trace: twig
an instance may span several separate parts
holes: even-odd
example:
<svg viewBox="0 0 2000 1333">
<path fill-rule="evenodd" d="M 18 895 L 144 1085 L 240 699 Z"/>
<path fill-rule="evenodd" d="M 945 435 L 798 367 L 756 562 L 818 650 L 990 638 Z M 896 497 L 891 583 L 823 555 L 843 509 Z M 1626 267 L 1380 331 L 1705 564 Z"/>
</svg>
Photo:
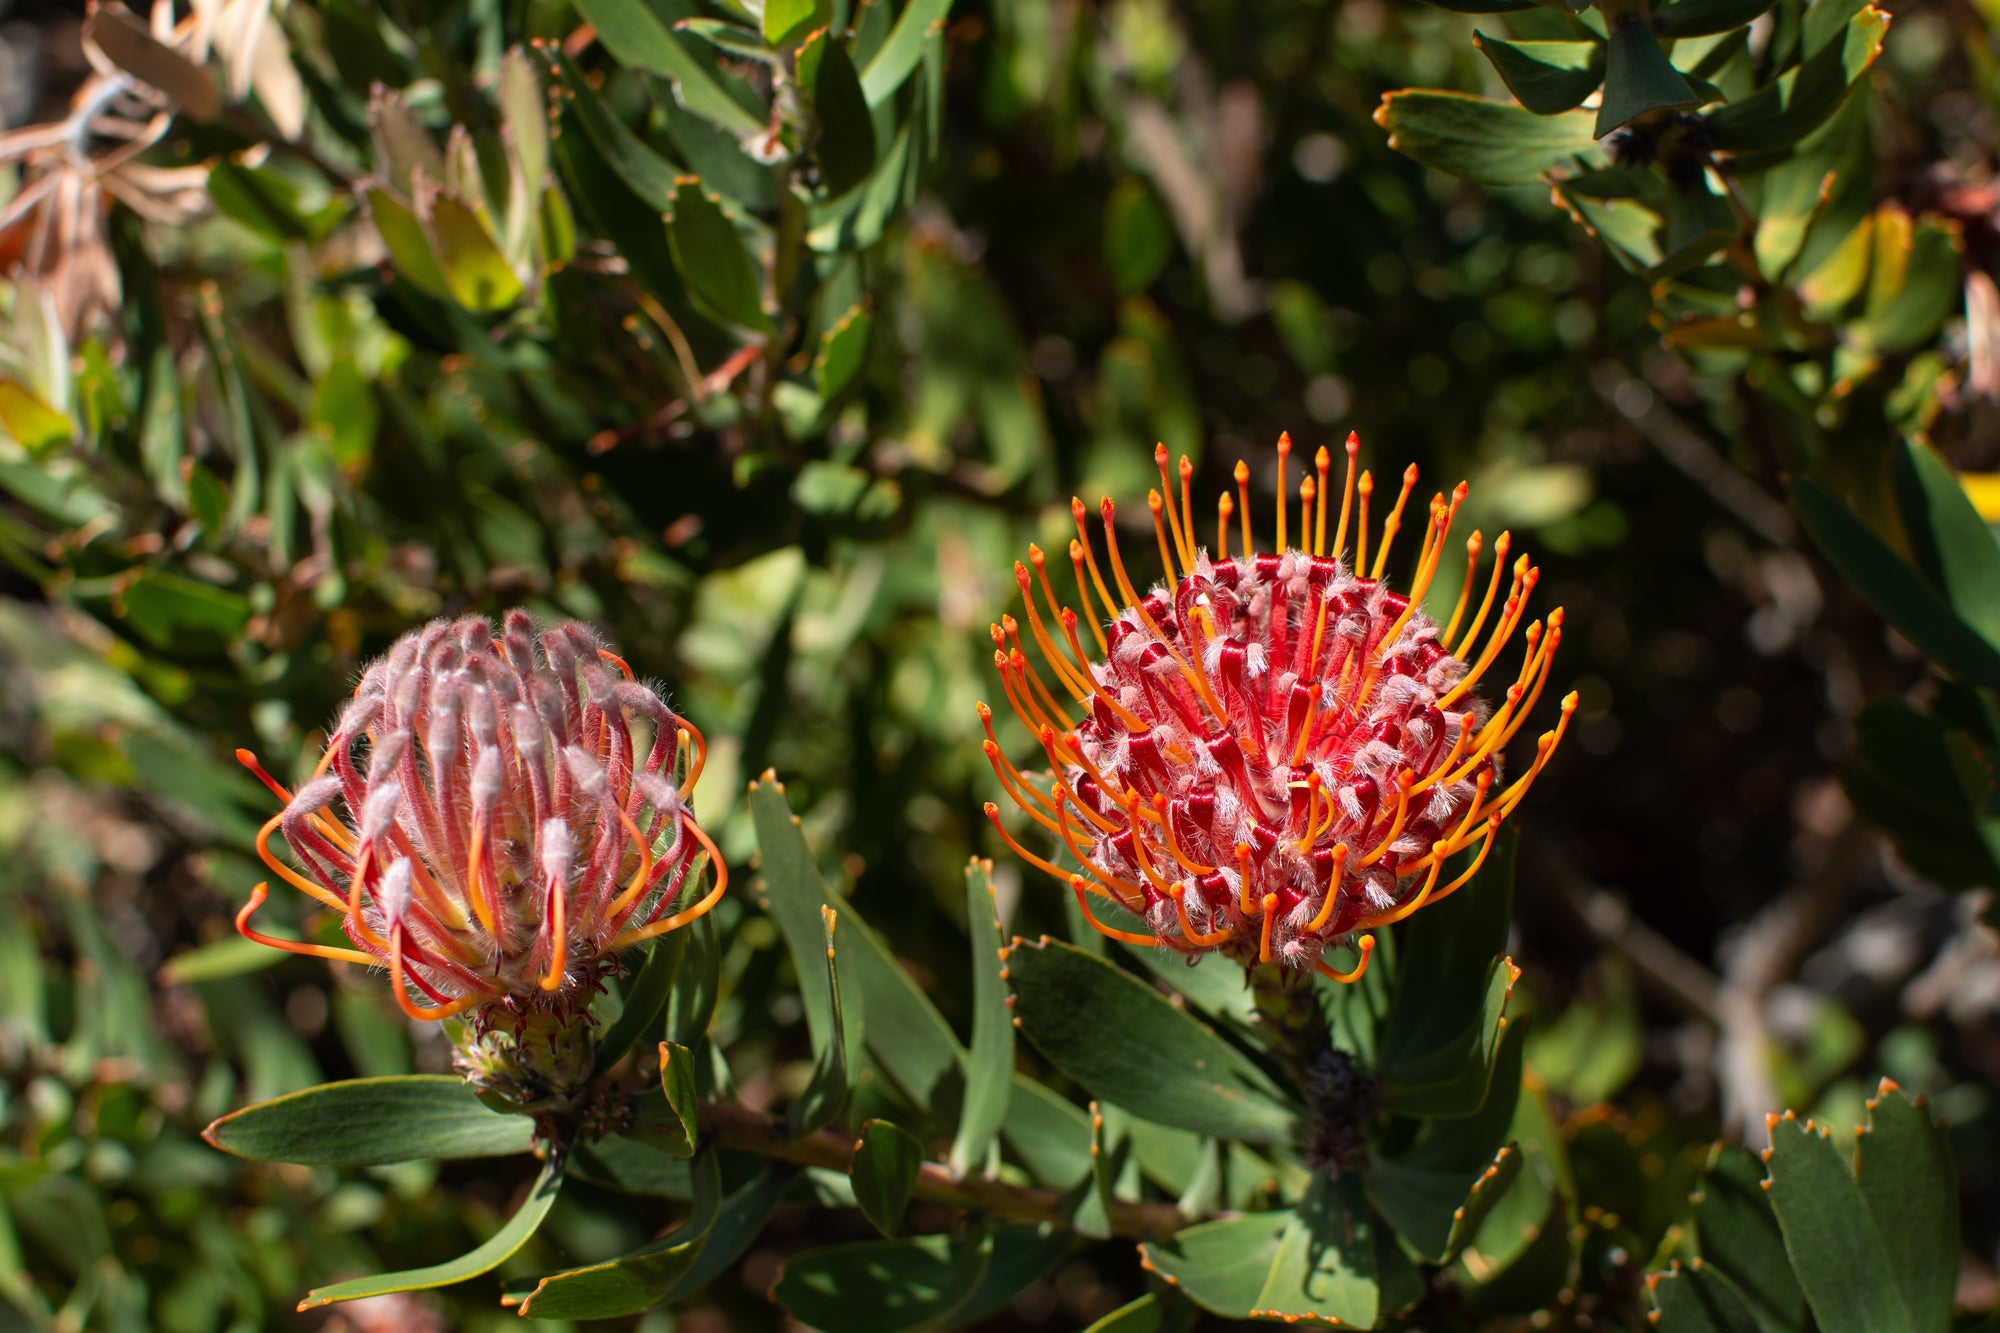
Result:
<svg viewBox="0 0 2000 1333">
<path fill-rule="evenodd" d="M 851 1167 L 856 1146 L 837 1130 L 823 1129 L 801 1139 L 790 1139 L 784 1121 L 729 1102 L 704 1102 L 699 1109 L 700 1135 L 724 1146 L 798 1164 L 845 1172 Z M 1014 1185 L 980 1176 L 957 1176 L 941 1163 L 925 1162 L 919 1167 L 914 1197 L 938 1203 L 987 1212 L 1021 1221 L 1070 1225 L 1073 1210 L 1062 1194 L 1050 1189 Z M 1111 1233 L 1137 1239 L 1168 1236 L 1190 1222 L 1173 1204 L 1111 1200 L 1108 1207 Z"/>
</svg>

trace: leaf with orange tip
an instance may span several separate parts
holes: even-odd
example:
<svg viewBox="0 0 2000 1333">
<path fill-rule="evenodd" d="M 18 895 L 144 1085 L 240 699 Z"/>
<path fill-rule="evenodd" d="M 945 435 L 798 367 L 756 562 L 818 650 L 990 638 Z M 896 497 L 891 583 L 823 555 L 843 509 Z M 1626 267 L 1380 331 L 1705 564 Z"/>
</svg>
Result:
<svg viewBox="0 0 2000 1333">
<path fill-rule="evenodd" d="M 1743 1149 L 1718 1144 L 1693 1197 L 1693 1223 L 1697 1247 L 1707 1265 L 1728 1280 L 1766 1333 L 1802 1333 L 1808 1323 L 1805 1296 L 1791 1270 L 1782 1235 L 1763 1186 L 1764 1170 L 1757 1159 Z"/>
<path fill-rule="evenodd" d="M 1646 1283 L 1653 1306 L 1648 1319 L 1665 1333 L 1763 1333 L 1733 1285 L 1712 1266 L 1696 1260 L 1689 1266 L 1677 1262 L 1668 1270 L 1650 1275 Z"/>
<path fill-rule="evenodd" d="M 1906 1309 L 1919 1330 L 1950 1326 L 1960 1250 L 1955 1170 L 1945 1130 L 1930 1117 L 1924 1098 L 1909 1099 L 1891 1080 L 1883 1079 L 1876 1097 L 1867 1102 L 1868 1126 L 1857 1131 L 1855 1175 L 1886 1252 Z"/>
</svg>

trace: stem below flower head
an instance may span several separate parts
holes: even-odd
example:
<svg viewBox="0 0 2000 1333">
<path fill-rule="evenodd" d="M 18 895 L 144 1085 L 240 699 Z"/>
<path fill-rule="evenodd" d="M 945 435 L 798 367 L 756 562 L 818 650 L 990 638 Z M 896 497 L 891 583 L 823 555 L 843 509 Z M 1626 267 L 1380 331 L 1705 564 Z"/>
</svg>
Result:
<svg viewBox="0 0 2000 1333">
<path fill-rule="evenodd" d="M 785 1121 L 729 1102 L 702 1102 L 698 1110 L 701 1140 L 775 1159 L 844 1172 L 850 1170 L 856 1145 L 837 1129 L 824 1129 L 800 1139 L 791 1139 Z M 1017 1185 L 979 1176 L 959 1175 L 943 1164 L 927 1161 L 920 1166 L 913 1191 L 917 1199 L 986 1212 L 1017 1221 L 1071 1225 L 1073 1208 L 1070 1197 L 1051 1189 Z M 1197 1219 L 1186 1217 L 1172 1203 L 1111 1200 L 1107 1211 L 1112 1234 L 1138 1239 L 1165 1237 Z"/>
<path fill-rule="evenodd" d="M 1265 963 L 1252 966 L 1247 970 L 1258 1022 L 1267 1034 L 1271 1051 L 1301 1093 L 1309 1092 L 1311 1063 L 1331 1047 L 1331 1035 L 1311 972 L 1276 963 Z"/>
</svg>

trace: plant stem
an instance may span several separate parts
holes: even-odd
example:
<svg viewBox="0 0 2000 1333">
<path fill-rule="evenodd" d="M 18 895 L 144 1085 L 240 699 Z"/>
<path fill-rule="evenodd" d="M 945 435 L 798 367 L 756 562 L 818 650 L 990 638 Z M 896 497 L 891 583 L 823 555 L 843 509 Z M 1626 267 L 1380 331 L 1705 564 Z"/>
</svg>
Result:
<svg viewBox="0 0 2000 1333">
<path fill-rule="evenodd" d="M 1312 1064 L 1331 1048 L 1332 1038 L 1311 973 L 1269 962 L 1251 968 L 1249 976 L 1259 1025 L 1267 1032 L 1270 1052 L 1278 1059 L 1301 1093 L 1310 1095 Z"/>
<path fill-rule="evenodd" d="M 699 1128 L 702 1140 L 780 1160 L 845 1172 L 851 1167 L 856 1145 L 836 1129 L 823 1129 L 796 1141 L 788 1137 L 785 1121 L 729 1102 L 703 1102 L 699 1109 Z M 942 1163 L 924 1162 L 919 1169 L 914 1190 L 915 1198 L 989 1213 L 1020 1221 L 1072 1226 L 1072 1209 L 1064 1194 L 1045 1188 L 1016 1185 L 985 1177 L 956 1175 Z M 1109 1202 L 1109 1224 L 1113 1234 L 1138 1239 L 1168 1236 L 1192 1220 L 1168 1202 Z"/>
</svg>

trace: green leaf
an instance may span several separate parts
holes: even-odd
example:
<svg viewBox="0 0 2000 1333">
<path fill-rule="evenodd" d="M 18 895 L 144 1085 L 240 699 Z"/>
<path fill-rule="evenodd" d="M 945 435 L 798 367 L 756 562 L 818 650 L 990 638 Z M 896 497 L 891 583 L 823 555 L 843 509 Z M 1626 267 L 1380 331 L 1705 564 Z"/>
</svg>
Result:
<svg viewBox="0 0 2000 1333">
<path fill-rule="evenodd" d="M 815 380 L 821 399 L 830 402 L 856 380 L 865 366 L 872 327 L 872 318 L 866 301 L 856 304 L 831 328 L 822 336 L 813 364 Z"/>
<path fill-rule="evenodd" d="M 514 1155 L 529 1151 L 535 1124 L 529 1117 L 496 1113 L 479 1100 L 472 1088 L 456 1076 L 412 1075 L 328 1083 L 244 1108 L 215 1120 L 202 1134 L 212 1146 L 241 1157 L 306 1165 L 360 1166 L 420 1159 L 444 1159 Z"/>
<path fill-rule="evenodd" d="M 713 196 L 704 191 L 696 177 L 681 177 L 677 182 L 674 208 L 669 231 L 675 264 L 690 293 L 712 313 L 722 319 L 759 332 L 770 332 L 771 325 L 761 303 L 759 270 L 736 229 Z"/>
<path fill-rule="evenodd" d="M 823 49 L 814 74 L 813 99 L 821 130 L 813 149 L 820 166 L 821 182 L 829 199 L 842 196 L 866 179 L 877 163 L 877 147 L 874 120 L 859 77 L 846 46 L 829 35 L 815 40 Z"/>
<path fill-rule="evenodd" d="M 656 1039 L 688 945 L 688 931 L 678 930 L 645 943 L 636 971 L 627 976 L 621 1013 L 598 1042 L 594 1067 L 601 1074 L 643 1041 Z"/>
<path fill-rule="evenodd" d="M 1694 1198 L 1693 1221 L 1698 1248 L 1705 1263 L 1732 1283 L 1736 1293 L 1749 1308 L 1762 1333 L 1803 1333 L 1808 1326 L 1805 1297 L 1791 1268 L 1779 1226 L 1763 1187 L 1764 1171 L 1754 1156 L 1742 1149 L 1717 1144 Z"/>
<path fill-rule="evenodd" d="M 1013 1078 L 1006 1119 L 1001 1129 L 1003 1139 L 1039 1183 L 1066 1190 L 1078 1184 L 1093 1171 L 1094 1160 L 1090 1152 L 1093 1134 L 1091 1120 L 1081 1109 L 1025 1075 L 1016 1073 Z"/>
<path fill-rule="evenodd" d="M 765 132 L 766 127 L 722 88 L 712 73 L 697 60 L 648 5 L 621 0 L 578 0 L 577 11 L 594 27 L 603 46 L 621 64 L 655 73 L 670 80 L 678 102 L 692 113 L 742 139 Z"/>
<path fill-rule="evenodd" d="M 831 1008 L 830 1041 L 818 1051 L 812 1082 L 788 1110 L 788 1124 L 792 1138 L 801 1138 L 837 1118 L 845 1104 L 850 1083 L 851 1049 L 857 1058 L 863 1044 L 859 1028 L 859 995 L 850 1003 L 844 1001 L 835 938 L 837 912 L 831 906 L 822 906 L 824 945 L 824 969 L 828 979 Z"/>
<path fill-rule="evenodd" d="M 1378 1154 L 1363 1174 L 1369 1199 L 1409 1245 L 1414 1255 L 1432 1263 L 1447 1263 L 1466 1242 L 1519 1169 L 1519 1148 L 1506 1143 L 1519 1100 L 1522 1071 L 1523 1027 L 1517 1023 L 1505 1041 L 1483 1106 L 1473 1116 L 1429 1121 L 1424 1137 L 1400 1152 Z"/>
<path fill-rule="evenodd" d="M 521 177 L 521 199 L 531 201 L 539 197 L 547 182 L 549 165 L 549 126 L 548 105 L 532 64 L 522 48 L 514 47 L 502 59 L 496 87 L 496 99 L 501 119 L 502 132 Z"/>
<path fill-rule="evenodd" d="M 1901 251 L 1893 262 L 1901 280 L 1881 291 L 1873 281 L 1861 317 L 1849 323 L 1844 333 L 1853 345 L 1871 352 L 1894 353 L 1910 351 L 1932 340 L 1945 319 L 1958 307 L 1961 297 L 1963 240 L 1956 221 L 1926 214 L 1912 226 L 1900 211 L 1884 210 L 1885 214 L 1902 219 L 1903 225 L 1894 232 Z M 1891 234 L 1879 216 L 1876 231 L 1878 250 L 1870 278 L 1878 277 L 1890 268 L 1879 249 Z"/>
<path fill-rule="evenodd" d="M 1615 958 L 1608 958 L 1595 972 L 1601 983 L 1601 994 L 1580 993 L 1555 1021 L 1539 1024 L 1529 1039 L 1527 1060 L 1544 1082 L 1579 1105 L 1592 1105 L 1614 1096 L 1638 1072 L 1644 1056 L 1644 1034 L 1636 991 L 1629 969 Z"/>
<path fill-rule="evenodd" d="M 1484 54 L 1519 102 L 1534 114 L 1546 116 L 1572 110 L 1601 85 L 1605 75 L 1605 45 L 1597 41 L 1543 41 L 1509 42 L 1475 31 L 1473 43 Z"/>
<path fill-rule="evenodd" d="M 1123 297 L 1145 290 L 1162 273 L 1174 253 L 1174 235 L 1169 221 L 1147 182 L 1135 176 L 1126 176 L 1114 185 L 1105 203 L 1103 252 L 1115 289 Z"/>
<path fill-rule="evenodd" d="M 450 294 L 465 308 L 478 312 L 489 312 L 510 306 L 522 295 L 523 285 L 505 254 L 478 214 L 464 200 L 441 192 L 428 200 L 428 212 L 420 201 L 419 215 L 431 240 L 438 265 Z"/>
<path fill-rule="evenodd" d="M 13 379 L 0 377 L 0 428 L 31 454 L 41 454 L 69 441 L 76 433 L 76 427 L 64 413 L 44 402 L 26 387 Z"/>
<path fill-rule="evenodd" d="M 699 1157 L 694 1164 L 692 1214 L 684 1224 L 664 1237 L 609 1261 L 545 1276 L 522 1302 L 518 1310 L 522 1317 L 557 1320 L 606 1319 L 637 1313 L 663 1301 L 691 1270 L 717 1220 L 722 1201 L 720 1168 L 714 1153 Z"/>
<path fill-rule="evenodd" d="M 1903 1305 L 1893 1262 L 1852 1171 L 1823 1131 L 1788 1115 L 1772 1118 L 1766 1163 L 1769 1174 L 1769 1198 L 1817 1325 L 1823 1333 L 1926 1333 Z"/>
<path fill-rule="evenodd" d="M 1031 943 L 1016 937 L 1007 954 L 1007 978 L 1014 992 L 1016 1015 L 1029 1038 L 1058 1069 L 1098 1097 L 1151 1120 L 1205 1134 L 1256 1142 L 1286 1142 L 1295 1131 L 1295 1115 L 1260 1069 L 1205 1026 L 1178 1009 L 1143 982 L 1073 946 L 1046 939 Z"/>
<path fill-rule="evenodd" d="M 1144 1242 L 1139 1246 L 1143 1263 L 1169 1280 L 1196 1304 L 1225 1318 L 1246 1319 L 1256 1310 L 1293 1215 L 1290 1209 L 1253 1213 L 1187 1227 L 1162 1240 Z"/>
<path fill-rule="evenodd" d="M 820 15 L 822 6 L 811 0 L 765 0 L 761 21 L 761 30 L 764 40 L 774 47 L 789 46 L 816 23 L 824 24 L 827 18 Z M 830 5 L 826 9 L 830 17 Z"/>
<path fill-rule="evenodd" d="M 815 1057 L 840 1040 L 834 1008 L 834 973 L 827 968 L 828 928 L 823 914 L 832 898 L 800 830 L 800 822 L 786 803 L 783 787 L 769 776 L 750 785 L 749 804 L 758 839 L 761 884 L 768 911 L 784 940 L 795 971 Z"/>
<path fill-rule="evenodd" d="M 1663 1333 L 1761 1333 L 1758 1324 L 1731 1283 L 1721 1273 L 1697 1259 L 1687 1267 L 1676 1261 L 1668 1271 L 1647 1276 L 1647 1286 L 1655 1310 L 1649 1317 Z"/>
<path fill-rule="evenodd" d="M 637 197 L 656 213 L 664 214 L 673 208 L 680 167 L 634 133 L 605 103 L 601 94 L 590 86 L 577 66 L 557 45 L 546 49 L 565 95 L 568 111 L 575 116 L 602 160 Z"/>
<path fill-rule="evenodd" d="M 1960 1250 L 1957 1180 L 1946 1132 L 1931 1118 L 1921 1097 L 1912 1102 L 1891 1081 L 1884 1079 L 1875 1098 L 1867 1102 L 1868 1126 L 1857 1135 L 1855 1172 L 1860 1189 L 1881 1242 L 1911 1327 L 1923 1333 L 1951 1329 Z"/>
<path fill-rule="evenodd" d="M 1933 449 L 1919 442 L 1905 442 L 1892 453 L 1892 477 L 1905 531 L 1918 566 L 1963 621 L 1989 643 L 2000 644 L 2000 542 L 1972 504 L 1956 474 Z"/>
<path fill-rule="evenodd" d="M 1112 1126 L 1104 1107 L 1094 1100 L 1089 1107 L 1091 1170 L 1086 1184 L 1080 1191 L 1070 1220 L 1079 1234 L 1092 1239 L 1104 1239 L 1112 1234 L 1110 1212 L 1117 1182 L 1130 1150 L 1129 1141 L 1121 1137 L 1115 1145 L 1112 1140 Z M 1123 1113 L 1111 1107 L 1109 1116 L 1123 1118 Z"/>
<path fill-rule="evenodd" d="M 658 1045 L 661 1086 L 668 1114 L 643 1140 L 678 1158 L 693 1157 L 698 1143 L 698 1097 L 695 1058 L 687 1047 L 670 1041 L 661 1041 Z"/>
<path fill-rule="evenodd" d="M 1594 154 L 1596 142 L 1591 112 L 1581 111 L 1541 117 L 1522 107 L 1451 91 L 1407 89 L 1386 94 L 1374 118 L 1389 135 L 1389 146 L 1424 165 L 1482 184 L 1501 186 L 1533 183 L 1548 171 L 1578 155 Z"/>
<path fill-rule="evenodd" d="M 951 7 L 952 0 L 911 0 L 899 17 L 883 46 L 868 63 L 860 82 L 869 107 L 879 106 L 897 93 L 922 61 L 934 27 L 942 24 Z"/>
<path fill-rule="evenodd" d="M 1537 0 L 1424 0 L 1435 7 L 1463 14 L 1491 14 L 1514 13 L 1535 9 Z"/>
<path fill-rule="evenodd" d="M 1970 683 L 2000 688 L 2000 652 L 1962 619 L 1933 588 L 1830 491 L 1811 479 L 1799 478 L 1791 485 L 1792 501 L 1814 543 L 1871 607 L 1901 632 L 1939 668 Z"/>
<path fill-rule="evenodd" d="M 364 468 L 372 454 L 380 416 L 374 388 L 351 355 L 343 353 L 332 361 L 314 389 L 311 410 L 311 428 L 331 445 L 335 461 L 345 468 Z"/>
<path fill-rule="evenodd" d="M 897 1241 L 875 1241 L 833 1246 L 791 1256 L 784 1261 L 771 1295 L 794 1318 L 824 1333 L 893 1333 L 928 1326 L 948 1326 L 956 1312 L 971 1300 L 985 1277 L 994 1253 L 994 1234 L 989 1229 L 967 1238 L 932 1235 Z"/>
<path fill-rule="evenodd" d="M 1161 1326 L 1162 1313 L 1158 1297 L 1151 1292 L 1105 1315 L 1087 1327 L 1082 1333 L 1156 1333 Z"/>
<path fill-rule="evenodd" d="M 1683 76 L 1672 66 L 1645 22 L 1637 19 L 1613 24 L 1608 42 L 1603 97 L 1593 131 L 1599 139 L 1649 111 L 1694 103 L 1698 98 Z"/>
<path fill-rule="evenodd" d="M 461 1258 L 429 1267 L 350 1280 L 310 1291 L 297 1307 L 301 1312 L 335 1303 L 381 1295 L 440 1287 L 457 1283 L 493 1270 L 513 1256 L 535 1233 L 556 1201 L 563 1179 L 563 1160 L 560 1155 L 550 1157 L 518 1211 L 485 1242 Z"/>
<path fill-rule="evenodd" d="M 722 1272 L 734 1265 L 763 1231 L 791 1177 L 767 1167 L 725 1199 L 704 1244 L 694 1263 L 663 1299 L 670 1304 L 694 1293 Z"/>
<path fill-rule="evenodd" d="M 707 1033 L 719 998 L 721 945 L 711 916 L 705 914 L 680 932 L 688 937 L 686 958 L 678 971 L 667 1003 L 665 1028 L 667 1039 L 691 1049 L 699 1045 Z"/>
<path fill-rule="evenodd" d="M 876 1119 L 863 1123 L 850 1170 L 856 1203 L 863 1215 L 886 1237 L 893 1237 L 899 1228 L 912 1196 L 918 1174 L 925 1157 L 923 1144 L 907 1132 L 888 1121 Z"/>
<path fill-rule="evenodd" d="M 299 192 L 291 182 L 268 168 L 248 166 L 225 158 L 216 162 L 209 172 L 206 189 L 217 210 L 265 238 L 280 242 L 307 239 L 312 233 L 298 210 Z"/>
<path fill-rule="evenodd" d="M 1661 37 L 1673 39 L 1713 35 L 1730 32 L 1749 23 L 1771 8 L 1775 0 L 1669 0 L 1653 12 L 1653 28 Z"/>
<path fill-rule="evenodd" d="M 161 966 L 158 976 L 164 984 L 181 985 L 261 971 L 275 965 L 287 956 L 284 952 L 239 936 L 233 936 L 175 954 Z M 279 934 L 274 927 L 270 933 Z"/>
<path fill-rule="evenodd" d="M 1015 1032 L 1003 974 L 1005 969 L 1001 956 L 1004 938 L 991 878 L 992 863 L 975 859 L 968 865 L 965 875 L 973 986 L 973 1017 L 966 1090 L 950 1158 L 953 1171 L 964 1176 L 982 1169 L 989 1146 L 1005 1121 L 1013 1085 Z"/>
<path fill-rule="evenodd" d="M 187 648 L 231 642 L 242 631 L 252 613 L 248 599 L 241 594 L 198 581 L 164 569 L 144 569 L 121 588 L 114 604 L 120 618 L 143 638 L 159 648 Z"/>
<path fill-rule="evenodd" d="M 380 186 L 364 186 L 361 191 L 371 220 L 398 274 L 429 296 L 449 298 L 449 289 L 424 228 L 406 203 Z"/>
<path fill-rule="evenodd" d="M 1515 833 L 1504 828 L 1476 877 L 1445 902 L 1425 908 L 1401 927 L 1393 996 L 1379 1039 L 1376 1071 L 1385 1079 L 1385 1106 L 1396 1113 L 1418 1115 L 1470 1115 L 1483 1104 L 1511 990 L 1520 972 L 1509 960 L 1495 957 L 1505 944 L 1514 893 Z"/>
<path fill-rule="evenodd" d="M 1706 115 L 1713 147 L 1727 152 L 1789 148 L 1801 140 L 1833 113 L 1879 54 L 1890 16 L 1871 5 L 1853 16 L 1836 39 L 1808 55 L 1801 65 L 1783 73 L 1772 83 L 1743 98 L 1712 110 Z"/>
<path fill-rule="evenodd" d="M 1261 1318 L 1328 1320 L 1339 1326 L 1368 1329 L 1375 1325 L 1380 1303 L 1376 1279 L 1374 1225 L 1357 1178 L 1350 1175 L 1338 1181 L 1316 1175 L 1280 1238 L 1258 1300 L 1256 1313 Z"/>
</svg>

